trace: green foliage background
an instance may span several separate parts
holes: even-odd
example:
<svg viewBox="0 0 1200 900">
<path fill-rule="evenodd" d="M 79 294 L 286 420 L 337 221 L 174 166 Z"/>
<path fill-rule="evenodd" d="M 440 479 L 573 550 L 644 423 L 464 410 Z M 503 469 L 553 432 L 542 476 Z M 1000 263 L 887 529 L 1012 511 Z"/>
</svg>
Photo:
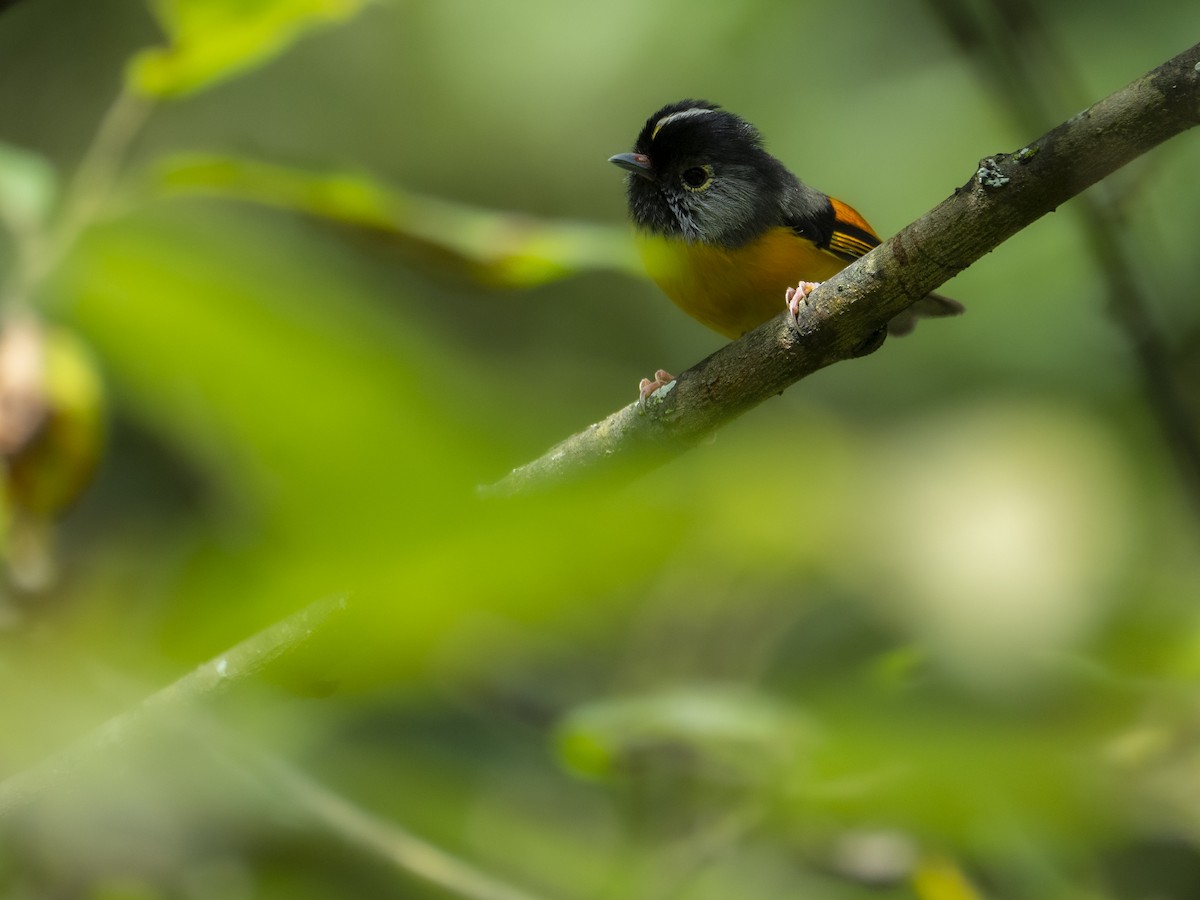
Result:
<svg viewBox="0 0 1200 900">
<path fill-rule="evenodd" d="M 372 847 L 247 774 L 210 730 L 235 732 L 296 765 L 356 804 L 535 896 L 572 898 L 1195 897 L 1200 887 L 1196 714 L 1200 673 L 1200 541 L 1194 513 L 1144 397 L 1126 339 L 1105 315 L 1106 289 L 1071 206 L 1033 226 L 945 286 L 970 312 L 807 380 L 634 487 L 597 487 L 510 502 L 481 501 L 474 490 L 634 398 L 637 379 L 659 367 L 681 371 L 719 345 L 638 276 L 625 230 L 622 180 L 605 158 L 628 148 L 645 117 L 670 99 L 705 96 L 755 121 L 775 154 L 891 234 L 968 180 L 978 158 L 1030 141 L 922 3 L 742 4 L 418 1 L 21 2 L 0 17 L 0 201 L 49 233 L 78 212 L 79 236 L 27 290 L 35 309 L 85 340 L 107 385 L 110 434 L 95 483 L 58 526 L 59 581 L 40 595 L 10 590 L 0 607 L 0 774 L 18 773 L 193 666 L 312 601 L 339 592 L 350 598 L 346 618 L 266 679 L 155 734 L 98 752 L 92 766 L 2 823 L 0 882 L 12 897 L 447 897 L 449 884 L 390 867 Z M 1119 174 L 1125 226 L 1194 412 L 1200 415 L 1194 224 L 1200 204 L 1198 137 L 1188 133 Z M 1200 12 L 1191 2 L 1061 3 L 1043 12 L 1093 101 L 1195 42 Z M 115 98 L 154 108 L 86 178 L 76 174 Z M 0 283 L 19 269 L 21 246 L 12 229 L 0 235 Z"/>
</svg>

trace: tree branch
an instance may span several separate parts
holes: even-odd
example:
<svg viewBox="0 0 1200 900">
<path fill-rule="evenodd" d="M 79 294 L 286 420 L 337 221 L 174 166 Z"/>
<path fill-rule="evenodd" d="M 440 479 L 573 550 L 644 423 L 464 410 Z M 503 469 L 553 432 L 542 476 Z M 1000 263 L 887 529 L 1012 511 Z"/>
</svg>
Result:
<svg viewBox="0 0 1200 900">
<path fill-rule="evenodd" d="M 1128 341 L 1133 363 L 1140 372 L 1149 410 L 1156 419 L 1166 445 L 1173 454 L 1183 485 L 1196 513 L 1200 515 L 1200 437 L 1172 359 L 1171 343 L 1155 317 L 1153 299 L 1157 291 L 1151 274 L 1132 251 L 1121 206 L 1110 184 L 1107 190 L 1087 193 L 1075 208 L 1098 270 L 1102 272 L 1109 289 L 1108 313 Z M 1044 127 L 1052 118 L 1049 110 L 1067 103 L 1069 108 L 1083 101 L 1082 79 L 1071 64 L 1069 53 L 1047 28 L 1037 7 L 1029 0 L 990 0 L 991 14 L 950 0 L 927 0 L 929 6 L 963 50 L 976 62 L 985 83 L 992 87 L 1016 124 L 1028 131 Z"/>
<path fill-rule="evenodd" d="M 1059 205 L 1164 141 L 1200 123 L 1200 43 L 1153 70 L 1014 153 L 1004 153 L 983 159 L 971 179 L 940 205 L 815 290 L 795 323 L 784 313 L 717 351 L 651 397 L 644 406 L 631 405 L 556 445 L 542 457 L 516 469 L 495 484 L 481 489 L 487 495 L 508 495 L 548 488 L 595 474 L 630 479 L 682 453 L 726 423 L 811 373 L 848 357 L 893 316 Z"/>
</svg>

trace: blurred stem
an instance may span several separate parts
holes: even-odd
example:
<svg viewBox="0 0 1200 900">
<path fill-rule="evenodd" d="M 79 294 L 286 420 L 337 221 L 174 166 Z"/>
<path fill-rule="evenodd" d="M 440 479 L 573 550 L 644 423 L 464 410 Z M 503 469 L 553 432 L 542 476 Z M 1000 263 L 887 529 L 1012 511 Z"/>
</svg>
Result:
<svg viewBox="0 0 1200 900">
<path fill-rule="evenodd" d="M 1084 235 L 1109 288 L 1109 312 L 1125 336 L 1140 372 L 1147 401 L 1169 448 L 1195 513 L 1200 517 L 1200 436 L 1173 366 L 1170 346 L 1152 311 L 1150 273 L 1136 261 L 1113 189 L 1103 184 L 1079 197 L 1074 207 L 1082 222 Z M 978 66 L 984 83 L 992 87 L 1012 120 L 1023 131 L 1038 131 L 1054 120 L 1056 108 L 1077 108 L 1085 103 L 1082 77 L 1072 66 L 1066 49 L 1055 37 L 1029 0 L 983 0 L 990 16 L 956 0 L 927 0 L 929 7 L 965 53 Z"/>
<path fill-rule="evenodd" d="M 18 262 L 15 272 L 0 290 L 0 309 L 7 313 L 27 308 L 37 288 L 71 250 L 81 234 L 97 217 L 110 195 L 131 146 L 152 109 L 152 103 L 123 87 L 104 115 L 65 193 L 55 228 L 47 234 L 27 233 L 20 235 Z"/>
<path fill-rule="evenodd" d="M 637 892 L 648 898 L 667 898 L 687 896 L 689 887 L 706 869 L 733 853 L 765 820 L 767 809 L 762 797 L 757 797 L 740 806 L 736 805 L 723 814 L 715 815 L 711 821 L 699 824 L 695 830 L 681 837 L 674 845 L 662 848 L 650 847 L 646 870 L 638 880 L 646 886 Z"/>
<path fill-rule="evenodd" d="M 91 143 L 83 157 L 68 190 L 58 227 L 54 233 L 49 256 L 50 267 L 56 265 L 71 248 L 81 233 L 95 218 L 110 195 L 119 172 L 127 157 L 130 147 L 153 108 L 152 102 L 133 93 L 125 86 L 105 114 Z"/>
<path fill-rule="evenodd" d="M 165 727 L 170 715 L 186 715 L 193 704 L 213 699 L 260 672 L 273 662 L 303 646 L 345 612 L 346 598 L 336 597 L 318 601 L 250 637 L 148 697 L 136 706 L 117 715 L 80 739 L 31 768 L 15 774 L 0 782 L 0 818 L 12 813 L 52 790 L 63 788 L 70 779 L 86 771 L 105 752 L 131 743 L 147 732 Z"/>
<path fill-rule="evenodd" d="M 504 883 L 416 836 L 399 825 L 370 813 L 321 784 L 299 769 L 274 754 L 241 745 L 236 747 L 243 758 L 247 758 L 255 772 L 272 783 L 308 814 L 340 838 L 380 856 L 408 874 L 414 875 L 448 891 L 471 900 L 535 900 L 534 896 Z"/>
</svg>

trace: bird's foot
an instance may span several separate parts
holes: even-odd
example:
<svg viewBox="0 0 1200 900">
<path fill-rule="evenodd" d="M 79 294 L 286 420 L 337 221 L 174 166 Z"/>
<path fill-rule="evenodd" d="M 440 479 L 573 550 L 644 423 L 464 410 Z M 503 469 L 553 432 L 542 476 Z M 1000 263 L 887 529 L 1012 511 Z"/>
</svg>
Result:
<svg viewBox="0 0 1200 900">
<path fill-rule="evenodd" d="M 663 388 L 671 384 L 676 380 L 674 376 L 665 370 L 659 368 L 654 374 L 654 379 L 642 378 L 639 384 L 639 403 L 645 403 L 651 395 Z"/>
<path fill-rule="evenodd" d="M 806 305 L 808 297 L 822 282 L 814 282 L 802 281 L 795 287 L 788 287 L 785 296 L 786 306 L 793 320 L 797 320 L 802 306 Z"/>
</svg>

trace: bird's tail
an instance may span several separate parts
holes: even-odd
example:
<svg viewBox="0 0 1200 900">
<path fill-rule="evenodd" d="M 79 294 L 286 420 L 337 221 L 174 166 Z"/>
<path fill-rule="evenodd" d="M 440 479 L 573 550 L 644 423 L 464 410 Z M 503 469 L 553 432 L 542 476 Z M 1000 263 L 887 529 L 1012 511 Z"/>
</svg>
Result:
<svg viewBox="0 0 1200 900">
<path fill-rule="evenodd" d="M 903 312 L 891 319 L 888 324 L 888 334 L 898 336 L 908 334 L 915 326 L 918 319 L 960 315 L 965 311 L 965 307 L 957 301 L 936 293 L 930 293 L 910 306 Z"/>
</svg>

